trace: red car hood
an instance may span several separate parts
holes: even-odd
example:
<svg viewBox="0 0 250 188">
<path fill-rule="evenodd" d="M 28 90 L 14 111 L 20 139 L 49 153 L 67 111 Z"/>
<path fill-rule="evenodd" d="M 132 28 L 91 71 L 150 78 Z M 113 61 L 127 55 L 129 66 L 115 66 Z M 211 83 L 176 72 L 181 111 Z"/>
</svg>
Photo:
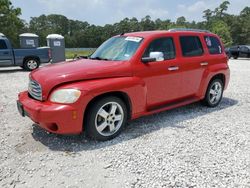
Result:
<svg viewBox="0 0 250 188">
<path fill-rule="evenodd" d="M 38 69 L 32 72 L 30 76 L 32 80 L 36 81 L 42 86 L 43 94 L 43 99 L 47 98 L 50 91 L 56 86 L 60 84 L 75 81 L 76 81 L 105 78 L 120 77 L 131 76 L 132 72 L 130 68 L 130 63 L 122 61 L 108 61 L 94 60 L 84 59 L 76 61 L 70 62 L 66 62 L 55 64 L 49 65 Z"/>
</svg>

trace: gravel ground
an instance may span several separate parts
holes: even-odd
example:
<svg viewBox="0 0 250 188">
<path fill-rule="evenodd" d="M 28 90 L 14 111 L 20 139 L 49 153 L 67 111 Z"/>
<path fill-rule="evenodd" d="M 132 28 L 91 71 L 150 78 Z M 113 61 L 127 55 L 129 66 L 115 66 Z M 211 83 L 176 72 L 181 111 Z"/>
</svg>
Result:
<svg viewBox="0 0 250 188">
<path fill-rule="evenodd" d="M 34 124 L 27 118 L 23 118 L 18 114 L 15 103 L 18 92 L 26 90 L 28 81 L 28 73 L 18 68 L 0 68 L 0 187 L 88 187 L 92 188 L 107 187 L 137 187 L 218 187 L 250 187 L 250 81 L 250 60 L 230 60 L 231 72 L 231 81 L 228 89 L 225 93 L 220 106 L 214 109 L 203 107 L 198 103 L 139 119 L 129 123 L 125 131 L 116 139 L 106 142 L 96 142 L 87 140 L 84 136 L 60 136 L 47 133 Z"/>
</svg>

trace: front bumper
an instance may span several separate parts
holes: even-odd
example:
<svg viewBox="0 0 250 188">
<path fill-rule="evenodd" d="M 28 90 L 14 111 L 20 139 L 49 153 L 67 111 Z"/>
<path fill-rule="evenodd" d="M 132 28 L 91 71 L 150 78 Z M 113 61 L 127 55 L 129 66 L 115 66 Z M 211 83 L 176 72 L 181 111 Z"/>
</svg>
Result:
<svg viewBox="0 0 250 188">
<path fill-rule="evenodd" d="M 76 105 L 71 105 L 57 104 L 49 102 L 43 102 L 35 100 L 29 97 L 27 91 L 26 91 L 19 94 L 17 104 L 19 112 L 23 116 L 27 116 L 33 121 L 41 127 L 46 130 L 53 133 L 60 134 L 78 134 L 82 132 L 83 122 L 83 110 Z"/>
</svg>

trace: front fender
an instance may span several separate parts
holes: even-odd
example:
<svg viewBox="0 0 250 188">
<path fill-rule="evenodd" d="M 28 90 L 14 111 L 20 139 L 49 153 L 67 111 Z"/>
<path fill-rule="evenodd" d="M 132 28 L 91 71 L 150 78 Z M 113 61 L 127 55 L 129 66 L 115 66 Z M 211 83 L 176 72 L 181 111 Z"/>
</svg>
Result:
<svg viewBox="0 0 250 188">
<path fill-rule="evenodd" d="M 79 101 L 83 101 L 83 106 L 85 106 L 86 107 L 88 103 L 96 97 L 105 94 L 115 92 L 121 92 L 127 95 L 131 101 L 131 105 L 132 119 L 136 118 L 140 116 L 142 112 L 144 112 L 146 108 L 146 89 L 145 84 L 143 80 L 137 77 L 120 77 L 116 78 L 107 78 L 103 79 L 87 80 L 60 86 L 60 88 L 76 88 L 82 91 L 82 95 Z M 85 111 L 85 109 L 82 110 Z"/>
</svg>

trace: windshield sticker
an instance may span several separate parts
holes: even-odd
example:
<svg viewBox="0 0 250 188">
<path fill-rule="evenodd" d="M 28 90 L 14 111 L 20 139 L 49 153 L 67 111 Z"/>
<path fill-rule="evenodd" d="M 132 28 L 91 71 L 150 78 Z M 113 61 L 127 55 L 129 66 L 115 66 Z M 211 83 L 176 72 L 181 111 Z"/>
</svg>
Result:
<svg viewBox="0 0 250 188">
<path fill-rule="evenodd" d="M 126 39 L 124 40 L 136 42 L 139 42 L 143 39 L 139 37 L 126 37 Z"/>
</svg>

